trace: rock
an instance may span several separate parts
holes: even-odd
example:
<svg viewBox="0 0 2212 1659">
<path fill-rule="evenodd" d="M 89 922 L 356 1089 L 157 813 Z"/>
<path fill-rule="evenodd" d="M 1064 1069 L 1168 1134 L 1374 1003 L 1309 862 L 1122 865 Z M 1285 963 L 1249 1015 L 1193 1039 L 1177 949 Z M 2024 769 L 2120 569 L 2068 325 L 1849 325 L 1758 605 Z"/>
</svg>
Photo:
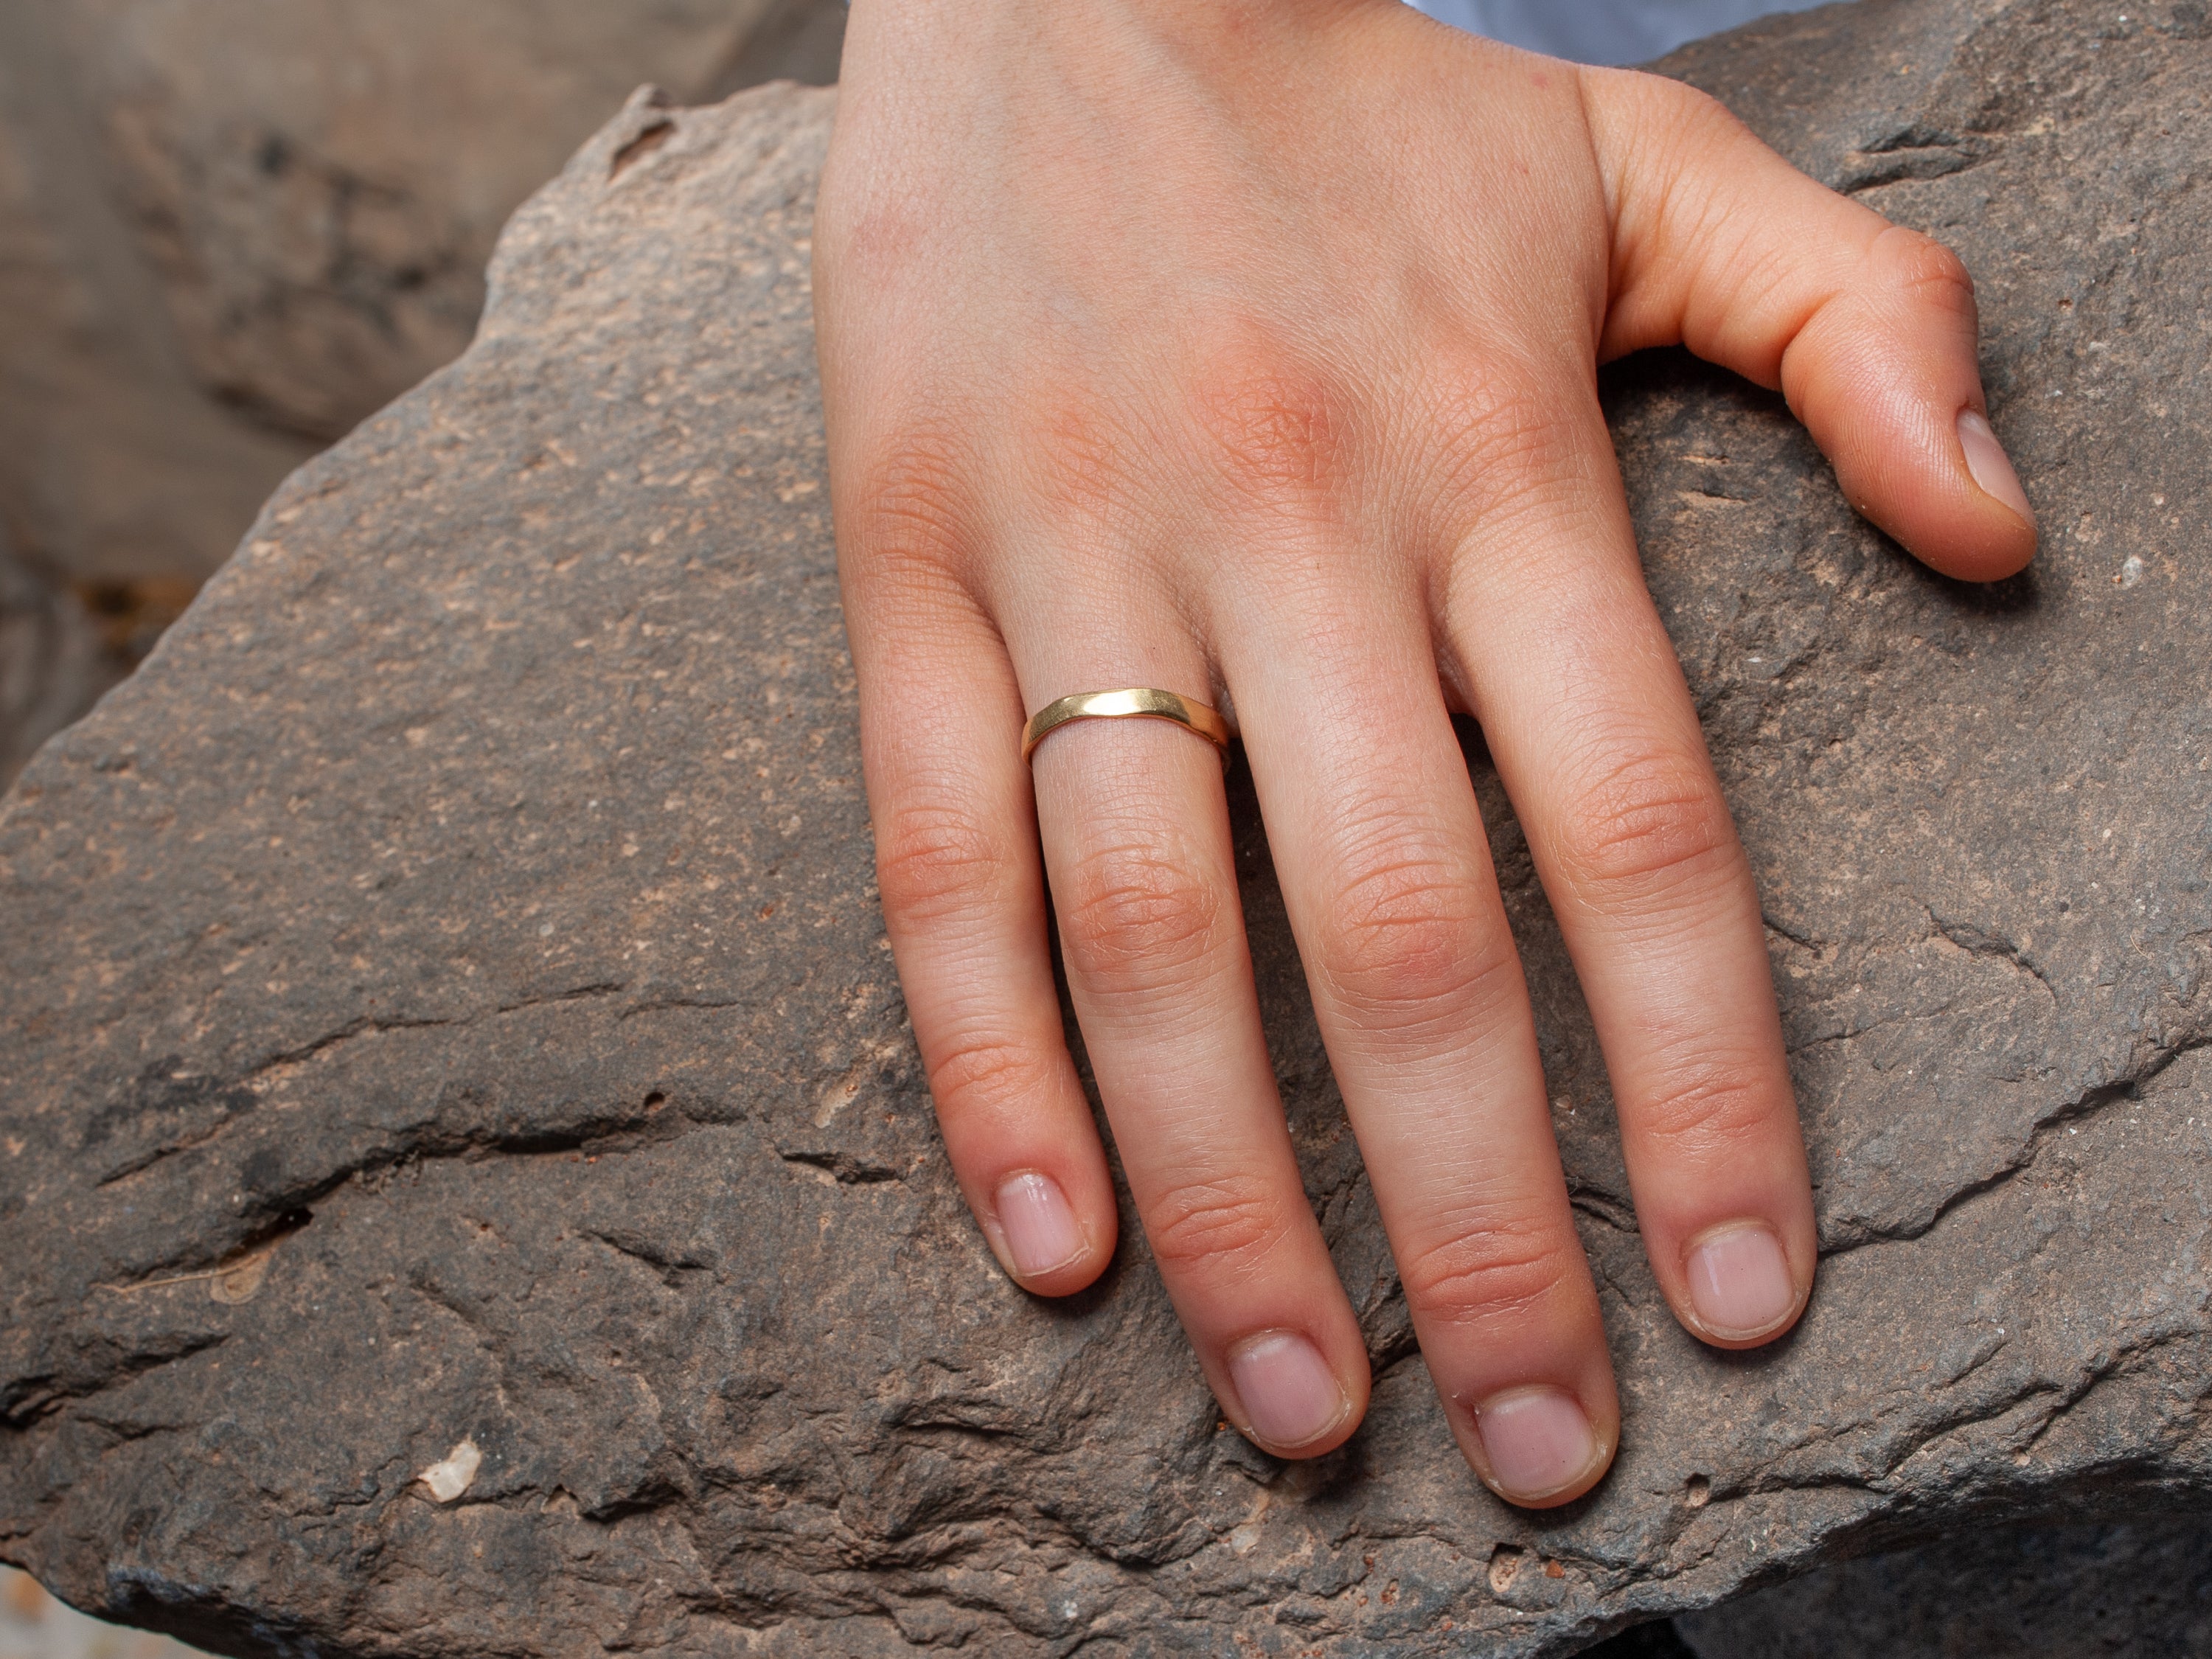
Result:
<svg viewBox="0 0 2212 1659">
<path fill-rule="evenodd" d="M 1853 517 L 1779 401 L 1670 353 L 1620 367 L 1606 389 L 1653 586 L 1682 653 L 1759 877 L 1817 1180 L 1826 1261 L 1801 1330 L 1757 1355 L 1708 1352 L 1674 1326 L 1641 1260 L 1596 1051 L 1522 841 L 1474 733 L 1468 743 L 1539 1008 L 1559 1126 L 1624 1384 L 1624 1455 L 1589 1499 L 1541 1516 L 1495 1504 L 1451 1451 L 1326 1068 L 1242 765 L 1231 775 L 1256 963 L 1297 1147 L 1379 1371 L 1368 1425 L 1331 1459 L 1277 1464 L 1221 1425 L 1134 1231 L 1102 1285 L 1065 1305 L 1027 1301 L 995 1272 L 945 1170 L 879 925 L 835 585 L 806 298 L 810 204 L 832 94 L 775 88 L 699 111 L 635 102 L 509 225 L 470 352 L 294 477 L 144 670 L 33 763 L 0 811 L 0 1224 L 14 1244 L 0 1323 L 0 1550 L 91 1610 L 237 1650 L 434 1656 L 623 1647 L 674 1653 L 1117 1652 L 1545 1656 L 1844 1557 L 2004 1517 L 2203 1504 L 2212 1486 L 2200 1415 L 2212 1353 L 2212 932 L 2207 463 L 2208 38 L 2194 0 L 2117 14 L 2080 0 L 1923 0 L 1780 18 L 1671 60 L 1822 173 L 1956 245 L 1982 280 L 1993 411 L 2047 526 L 2035 571 L 1996 591 L 1934 578 Z M 479 1462 L 450 1503 L 422 1479 L 466 1441 Z"/>
<path fill-rule="evenodd" d="M 0 512 L 25 554 L 78 577 L 204 576 L 226 556 L 271 488 L 316 449 L 460 351 L 475 327 L 485 261 L 501 220 L 645 79 L 703 96 L 792 70 L 833 79 L 842 9 L 836 0 L 666 0 L 643 9 L 575 0 L 70 0 L 0 8 L 0 296 L 16 326 L 0 332 Z"/>
<path fill-rule="evenodd" d="M 1675 1622 L 1692 1659 L 2112 1659 L 2112 1656 L 2195 1656 L 2212 1652 L 2212 1531 L 2200 1522 L 2186 1526 L 2110 1523 L 2025 1532 L 2010 1528 L 1966 1531 L 1936 1547 L 1853 1561 Z"/>
</svg>

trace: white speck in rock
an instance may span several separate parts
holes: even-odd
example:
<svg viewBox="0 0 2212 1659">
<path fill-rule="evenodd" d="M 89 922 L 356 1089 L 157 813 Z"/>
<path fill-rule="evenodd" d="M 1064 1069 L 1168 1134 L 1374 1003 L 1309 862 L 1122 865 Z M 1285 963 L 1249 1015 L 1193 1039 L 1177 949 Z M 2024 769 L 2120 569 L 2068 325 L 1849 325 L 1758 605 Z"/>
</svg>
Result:
<svg viewBox="0 0 2212 1659">
<path fill-rule="evenodd" d="M 452 1449 L 446 1458 L 425 1468 L 418 1477 L 439 1503 L 450 1503 L 460 1497 L 471 1485 L 480 1468 L 483 1455 L 472 1439 L 466 1437 Z"/>
<path fill-rule="evenodd" d="M 2144 562 L 2140 556 L 2130 555 L 2124 562 L 2114 580 L 2124 588 L 2134 586 L 2141 581 L 2145 569 Z"/>
</svg>

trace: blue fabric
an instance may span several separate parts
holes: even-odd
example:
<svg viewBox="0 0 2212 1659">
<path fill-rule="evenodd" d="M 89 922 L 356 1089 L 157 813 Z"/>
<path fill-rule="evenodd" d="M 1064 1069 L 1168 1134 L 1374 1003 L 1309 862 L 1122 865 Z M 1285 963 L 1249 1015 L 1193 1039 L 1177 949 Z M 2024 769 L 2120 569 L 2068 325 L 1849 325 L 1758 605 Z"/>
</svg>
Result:
<svg viewBox="0 0 2212 1659">
<path fill-rule="evenodd" d="M 1826 0 L 1411 0 L 1423 12 L 1437 20 L 1520 47 L 1587 64 L 1619 65 L 1648 62 L 1689 41 L 1775 13 L 1807 9 Z"/>
</svg>

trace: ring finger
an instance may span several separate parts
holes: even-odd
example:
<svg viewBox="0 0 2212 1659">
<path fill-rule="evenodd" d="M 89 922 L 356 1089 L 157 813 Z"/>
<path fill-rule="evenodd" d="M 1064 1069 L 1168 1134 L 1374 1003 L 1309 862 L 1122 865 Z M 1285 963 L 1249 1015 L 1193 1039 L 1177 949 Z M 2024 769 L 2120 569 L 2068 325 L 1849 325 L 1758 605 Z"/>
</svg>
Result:
<svg viewBox="0 0 2212 1659">
<path fill-rule="evenodd" d="M 1364 1414 L 1370 1378 L 1364 1345 L 1304 1191 L 1264 1041 L 1237 887 L 1218 751 L 1192 732 L 1157 719 L 1081 720 L 1053 731 L 1032 757 L 1039 826 L 1073 1000 L 1135 1203 L 1164 1280 L 1218 1399 L 1238 1428 L 1273 1452 L 1310 1456 L 1340 1444 Z M 1018 630 L 1042 648 L 1013 650 L 1027 704 L 1033 712 L 1066 693 L 1146 685 L 1200 696 L 1209 679 L 1195 646 L 1162 645 L 1185 637 L 1170 606 L 1132 606 L 1126 593 L 1090 608 L 1063 594 L 1050 623 Z"/>
</svg>

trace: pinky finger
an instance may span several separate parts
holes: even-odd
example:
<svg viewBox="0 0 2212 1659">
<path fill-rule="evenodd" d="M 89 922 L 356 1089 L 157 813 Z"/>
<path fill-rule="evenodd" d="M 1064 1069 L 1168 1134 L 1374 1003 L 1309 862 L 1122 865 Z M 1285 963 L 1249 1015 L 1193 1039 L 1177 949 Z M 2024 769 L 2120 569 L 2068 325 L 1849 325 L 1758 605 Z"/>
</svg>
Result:
<svg viewBox="0 0 2212 1659">
<path fill-rule="evenodd" d="M 893 626 L 854 627 L 864 756 L 886 925 L 949 1154 L 965 1196 L 1003 1269 L 1027 1291 L 1063 1296 L 1091 1284 L 1112 1257 L 1118 1230 L 1113 1189 L 1091 1110 L 1067 1050 L 1048 951 L 1046 910 L 1029 775 L 1019 757 L 1020 696 L 996 631 L 967 597 L 932 594 L 924 604 L 902 603 Z"/>
</svg>

